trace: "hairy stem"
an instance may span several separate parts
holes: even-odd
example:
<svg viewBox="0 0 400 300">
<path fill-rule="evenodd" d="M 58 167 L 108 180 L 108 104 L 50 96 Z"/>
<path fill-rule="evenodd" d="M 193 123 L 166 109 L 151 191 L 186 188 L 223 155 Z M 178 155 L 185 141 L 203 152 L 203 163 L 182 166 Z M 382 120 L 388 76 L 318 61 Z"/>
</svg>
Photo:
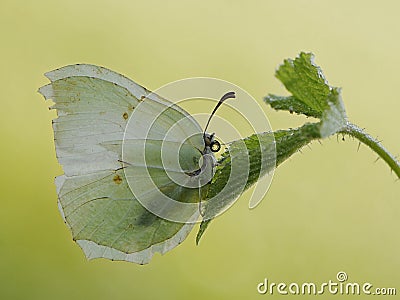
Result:
<svg viewBox="0 0 400 300">
<path fill-rule="evenodd" d="M 368 134 L 362 129 L 355 125 L 350 123 L 349 122 L 345 129 L 339 131 L 339 133 L 346 134 L 354 137 L 372 149 L 376 153 L 388 164 L 392 171 L 394 171 L 398 178 L 400 178 L 400 164 L 395 157 L 386 150 L 380 142 Z"/>
</svg>

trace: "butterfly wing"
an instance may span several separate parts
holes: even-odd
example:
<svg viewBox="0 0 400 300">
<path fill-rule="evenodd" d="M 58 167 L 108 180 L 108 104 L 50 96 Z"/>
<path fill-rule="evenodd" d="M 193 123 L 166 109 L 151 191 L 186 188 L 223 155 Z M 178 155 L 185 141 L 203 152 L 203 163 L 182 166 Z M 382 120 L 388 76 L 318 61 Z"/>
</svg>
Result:
<svg viewBox="0 0 400 300">
<path fill-rule="evenodd" d="M 65 221 L 71 230 L 75 241 L 80 245 L 88 258 L 103 257 L 116 260 L 125 260 L 138 263 L 148 263 L 155 252 L 165 253 L 175 247 L 184 240 L 192 228 L 193 224 L 172 222 L 156 216 L 144 208 L 137 200 L 129 187 L 122 160 L 122 142 L 127 123 L 134 111 L 144 99 L 156 107 L 168 107 L 169 113 L 159 120 L 153 130 L 153 134 L 161 129 L 166 130 L 174 124 L 174 119 L 186 118 L 191 125 L 182 132 L 181 136 L 186 134 L 185 130 L 198 131 L 200 127 L 184 110 L 140 86 L 120 74 L 101 67 L 90 65 L 70 65 L 45 74 L 52 82 L 38 90 L 47 99 L 52 99 L 55 103 L 51 108 L 56 109 L 58 117 L 53 122 L 54 135 L 57 157 L 65 173 L 55 179 L 59 200 L 59 207 Z M 202 141 L 198 136 L 185 142 L 187 150 L 182 153 L 182 158 L 192 154 L 194 149 L 201 146 Z M 198 191 L 187 195 L 186 201 L 199 201 Z M 178 193 L 182 198 L 183 193 L 175 189 L 174 193 Z M 197 218 L 197 211 L 192 217 Z"/>
<path fill-rule="evenodd" d="M 168 106 L 146 98 L 136 107 L 128 124 L 124 138 L 123 153 L 124 170 L 135 197 L 149 210 L 155 214 L 171 221 L 178 222 L 197 221 L 191 218 L 199 208 L 199 193 L 203 192 L 210 181 L 213 173 L 209 171 L 209 176 L 204 176 L 207 172 L 199 172 L 200 167 L 200 160 L 205 147 L 201 128 L 191 117 L 174 109 L 172 103 Z"/>
</svg>

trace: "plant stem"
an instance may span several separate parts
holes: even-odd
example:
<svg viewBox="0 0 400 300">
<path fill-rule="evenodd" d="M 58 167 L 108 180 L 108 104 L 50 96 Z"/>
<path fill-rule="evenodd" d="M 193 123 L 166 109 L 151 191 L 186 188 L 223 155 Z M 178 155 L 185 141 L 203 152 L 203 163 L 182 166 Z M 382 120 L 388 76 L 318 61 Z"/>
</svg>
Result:
<svg viewBox="0 0 400 300">
<path fill-rule="evenodd" d="M 337 133 L 347 134 L 354 137 L 372 149 L 376 153 L 388 164 L 392 171 L 394 171 L 398 178 L 400 178 L 400 165 L 396 158 L 386 150 L 380 142 L 368 134 L 362 129 L 352 123 L 348 123 L 346 127 L 342 130 Z"/>
</svg>

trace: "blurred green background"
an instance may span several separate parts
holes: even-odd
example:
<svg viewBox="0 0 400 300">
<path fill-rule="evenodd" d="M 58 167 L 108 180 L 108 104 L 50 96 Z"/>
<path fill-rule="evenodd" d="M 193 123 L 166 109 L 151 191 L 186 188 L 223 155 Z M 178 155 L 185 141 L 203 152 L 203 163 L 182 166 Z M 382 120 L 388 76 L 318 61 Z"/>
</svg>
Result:
<svg viewBox="0 0 400 300">
<path fill-rule="evenodd" d="M 331 84 L 343 87 L 344 102 L 351 120 L 382 140 L 385 146 L 395 154 L 399 154 L 399 100 L 400 36 L 399 1 L 215 1 L 16 1 L 0 0 L 1 69 L 0 74 L 2 93 L 0 124 L 1 139 L 0 240 L 0 299 L 244 299 L 284 296 L 258 295 L 256 287 L 265 277 L 274 282 L 324 282 L 335 279 L 338 271 L 346 271 L 351 282 L 370 282 L 377 287 L 396 287 L 400 294 L 400 241 L 398 232 L 400 224 L 400 185 L 383 161 L 374 162 L 376 155 L 363 145 L 357 153 L 358 142 L 348 139 L 344 142 L 335 138 L 314 144 L 294 156 L 277 170 L 267 198 L 253 211 L 248 210 L 246 197 L 242 197 L 235 206 L 212 223 L 199 246 L 194 246 L 196 228 L 184 243 L 164 256 L 156 255 L 147 266 L 103 260 L 86 261 L 79 247 L 74 243 L 58 212 L 54 178 L 62 172 L 55 158 L 51 120 L 54 114 L 36 91 L 47 82 L 43 72 L 72 63 L 91 63 L 104 66 L 123 74 L 150 89 L 178 79 L 195 76 L 208 76 L 228 80 L 245 89 L 259 101 L 268 93 L 284 94 L 284 89 L 274 77 L 275 67 L 288 57 L 295 57 L 301 50 L 313 52 Z M 294 127 L 302 124 L 306 119 L 266 108 L 273 129 Z M 325 294 L 324 299 L 343 299 L 349 296 Z"/>
</svg>

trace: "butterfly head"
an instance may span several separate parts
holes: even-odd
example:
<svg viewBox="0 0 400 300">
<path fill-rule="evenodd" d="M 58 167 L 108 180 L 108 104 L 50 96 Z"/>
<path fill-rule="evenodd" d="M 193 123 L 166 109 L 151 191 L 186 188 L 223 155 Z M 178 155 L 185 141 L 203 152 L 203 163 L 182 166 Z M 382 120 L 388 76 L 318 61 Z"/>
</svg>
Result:
<svg viewBox="0 0 400 300">
<path fill-rule="evenodd" d="M 206 149 L 208 148 L 213 152 L 218 152 L 221 148 L 221 144 L 214 138 L 215 134 L 215 133 L 210 134 L 206 133 L 204 135 L 204 140 Z"/>
<path fill-rule="evenodd" d="M 209 118 L 203 133 L 203 135 L 205 146 L 205 151 L 206 153 L 208 148 L 209 149 L 213 152 L 217 152 L 221 149 L 221 145 L 218 141 L 214 139 L 214 133 L 210 134 L 206 133 L 206 131 L 211 120 L 217 110 L 220 106 L 225 100 L 235 98 L 235 92 L 229 92 L 225 94 L 224 94 L 219 101 L 212 112 Z"/>
</svg>

